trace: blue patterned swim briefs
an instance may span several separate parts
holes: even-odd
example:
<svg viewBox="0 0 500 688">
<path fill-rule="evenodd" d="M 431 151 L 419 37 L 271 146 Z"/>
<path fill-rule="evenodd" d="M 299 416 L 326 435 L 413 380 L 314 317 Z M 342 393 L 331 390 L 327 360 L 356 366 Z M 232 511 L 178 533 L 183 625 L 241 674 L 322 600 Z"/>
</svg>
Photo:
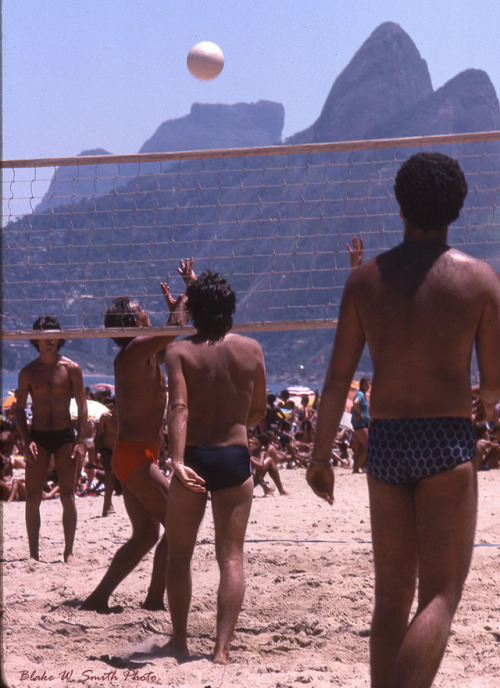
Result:
<svg viewBox="0 0 500 688">
<path fill-rule="evenodd" d="M 367 472 L 378 481 L 393 485 L 407 485 L 448 470 L 473 459 L 476 449 L 476 440 L 473 423 L 468 417 L 435 417 L 430 418 L 396 419 L 372 419 L 369 430 L 367 461 Z"/>
</svg>

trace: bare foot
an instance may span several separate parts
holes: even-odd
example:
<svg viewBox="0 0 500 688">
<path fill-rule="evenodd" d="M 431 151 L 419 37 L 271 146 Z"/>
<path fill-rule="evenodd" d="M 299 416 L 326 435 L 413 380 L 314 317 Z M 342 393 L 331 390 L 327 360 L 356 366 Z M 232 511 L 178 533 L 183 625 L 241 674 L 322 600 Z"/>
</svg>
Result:
<svg viewBox="0 0 500 688">
<path fill-rule="evenodd" d="M 115 514 L 116 512 L 113 506 L 110 506 L 105 512 L 103 509 L 102 516 L 103 517 L 105 517 L 109 515 L 110 514 Z"/>
<path fill-rule="evenodd" d="M 225 649 L 221 648 L 217 650 L 217 645 L 214 650 L 214 654 L 213 663 L 216 664 L 227 665 L 229 661 L 229 648 Z"/>
<path fill-rule="evenodd" d="M 79 608 L 82 610 L 102 612 L 109 612 L 110 610 L 107 600 L 101 600 L 91 594 L 87 599 L 82 602 Z"/>
<path fill-rule="evenodd" d="M 64 562 L 68 564 L 73 564 L 75 563 L 75 559 L 73 554 L 71 553 L 67 554 L 64 554 Z"/>
<path fill-rule="evenodd" d="M 153 611 L 165 611 L 166 609 L 165 605 L 163 601 L 156 601 L 147 597 L 142 605 L 142 609 Z"/>
<path fill-rule="evenodd" d="M 280 491 L 280 495 L 283 496 L 289 496 L 289 492 L 285 491 L 287 490 L 284 490 L 284 489 Z"/>
<path fill-rule="evenodd" d="M 190 653 L 186 642 L 175 638 L 173 635 L 172 637 L 165 647 L 165 652 L 167 656 L 174 657 L 180 663 L 189 659 Z"/>
</svg>

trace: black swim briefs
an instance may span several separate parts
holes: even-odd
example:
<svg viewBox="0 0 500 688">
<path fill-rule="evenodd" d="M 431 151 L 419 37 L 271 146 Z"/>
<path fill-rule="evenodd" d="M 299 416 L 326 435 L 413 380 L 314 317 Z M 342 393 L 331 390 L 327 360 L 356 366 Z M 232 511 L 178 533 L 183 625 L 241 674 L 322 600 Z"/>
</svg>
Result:
<svg viewBox="0 0 500 688">
<path fill-rule="evenodd" d="M 210 491 L 232 487 L 242 484 L 251 476 L 250 455 L 247 447 L 235 445 L 228 446 L 185 446 L 184 464 L 191 468 L 201 477 L 205 480 L 205 488 Z"/>
<path fill-rule="evenodd" d="M 69 443 L 74 444 L 75 442 L 75 435 L 72 426 L 64 429 L 48 431 L 37 430 L 32 428 L 30 432 L 30 436 L 31 440 L 44 449 L 50 454 L 54 453 L 62 446 Z"/>
</svg>

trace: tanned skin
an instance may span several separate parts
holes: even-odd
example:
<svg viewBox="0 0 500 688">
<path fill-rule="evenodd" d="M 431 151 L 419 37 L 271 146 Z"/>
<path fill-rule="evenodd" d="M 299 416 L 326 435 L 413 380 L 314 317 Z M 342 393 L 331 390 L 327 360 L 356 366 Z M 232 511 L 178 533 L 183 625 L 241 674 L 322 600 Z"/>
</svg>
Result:
<svg viewBox="0 0 500 688">
<path fill-rule="evenodd" d="M 485 419 L 492 419 L 500 391 L 500 279 L 493 268 L 447 245 L 447 228 L 426 232 L 412 225 L 402 216 L 405 229 L 403 243 L 352 271 L 345 285 L 335 340 L 318 412 L 313 461 L 307 471 L 307 481 L 316 494 L 333 505 L 334 473 L 328 462 L 351 381 L 366 342 L 369 347 L 374 369 L 370 402 L 371 418 L 390 419 L 455 416 L 471 418 L 472 407 L 470 372 L 472 349 L 476 347 L 481 382 L 479 406 Z M 375 606 L 371 634 L 371 660 L 372 688 L 426 688 L 431 685 L 444 652 L 452 621 L 471 562 L 477 505 L 475 468 L 471 461 L 417 483 L 416 487 L 387 485 L 368 476 L 375 569 Z M 408 621 L 419 571 L 418 610 L 410 626 Z"/>
<path fill-rule="evenodd" d="M 141 332 L 119 351 L 114 361 L 116 413 L 118 421 L 117 440 L 128 441 L 160 446 L 166 402 L 166 391 L 165 378 L 160 365 L 163 361 L 165 348 L 173 341 L 176 335 L 148 336 L 147 330 L 151 325 L 149 318 L 143 309 L 137 306 L 137 326 Z M 168 484 L 166 476 L 155 463 L 142 465 L 132 472 L 122 487 L 125 506 L 133 527 L 132 536 L 115 554 L 108 570 L 96 588 L 82 604 L 80 609 L 109 612 L 109 597 L 122 580 L 133 570 L 149 550 L 158 542 L 160 525 L 165 527 L 167 510 Z M 156 546 L 151 583 L 142 608 L 153 610 L 165 610 L 164 602 L 168 548 L 166 531 Z M 172 298 L 167 284 L 162 283 L 161 287 L 171 314 L 168 324 L 183 324 L 185 320 L 183 311 L 184 297 Z M 195 278 L 192 260 L 188 259 L 184 264 L 182 260 L 179 272 L 186 283 Z"/>
<path fill-rule="evenodd" d="M 168 425 L 174 472 L 170 490 L 167 527 L 170 548 L 167 576 L 167 591 L 173 631 L 168 650 L 180 661 L 190 656 L 187 641 L 187 624 L 191 595 L 191 574 L 190 565 L 198 530 L 207 504 L 207 495 L 203 479 L 183 463 L 186 445 L 217 446 L 236 445 L 247 447 L 247 429 L 263 420 L 266 410 L 266 386 L 264 360 L 260 345 L 253 339 L 229 333 L 221 341 L 209 342 L 198 334 L 175 342 L 167 351 L 166 362 L 169 386 Z M 245 585 L 243 566 L 243 544 L 253 496 L 253 480 L 251 476 L 241 485 L 211 492 L 211 501 L 214 520 L 216 557 L 220 570 L 220 581 L 217 600 L 217 627 L 213 662 L 225 665 L 229 660 L 230 642 L 243 601 Z"/>
<path fill-rule="evenodd" d="M 65 545 L 63 556 L 65 563 L 71 563 L 74 559 L 73 550 L 77 521 L 75 498 L 76 472 L 85 451 L 82 440 L 87 420 L 87 403 L 81 368 L 78 364 L 59 354 L 58 339 L 38 339 L 39 356 L 20 371 L 15 416 L 26 461 L 26 506 L 25 511 L 30 557 L 39 561 L 40 505 L 51 456 L 48 451 L 31 440 L 25 412 L 28 396 L 32 398 L 32 429 L 48 432 L 72 427 L 70 403 L 73 396 L 76 400 L 78 415 L 76 431 L 76 442 L 67 443 L 58 448 L 54 455 L 55 466 L 58 476 Z"/>
</svg>

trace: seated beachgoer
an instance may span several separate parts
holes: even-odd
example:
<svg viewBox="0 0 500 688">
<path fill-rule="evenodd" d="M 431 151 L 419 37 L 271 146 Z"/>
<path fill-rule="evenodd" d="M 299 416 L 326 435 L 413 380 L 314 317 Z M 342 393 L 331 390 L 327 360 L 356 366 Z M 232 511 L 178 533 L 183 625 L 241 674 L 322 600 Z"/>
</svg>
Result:
<svg viewBox="0 0 500 688">
<path fill-rule="evenodd" d="M 280 495 L 285 496 L 289 494 L 284 488 L 281 479 L 277 463 L 277 457 L 275 449 L 271 444 L 269 438 L 266 434 L 260 434 L 257 439 L 260 445 L 256 453 L 251 453 L 251 465 L 264 481 L 265 475 L 269 475 L 275 484 L 278 490 Z"/>
</svg>

